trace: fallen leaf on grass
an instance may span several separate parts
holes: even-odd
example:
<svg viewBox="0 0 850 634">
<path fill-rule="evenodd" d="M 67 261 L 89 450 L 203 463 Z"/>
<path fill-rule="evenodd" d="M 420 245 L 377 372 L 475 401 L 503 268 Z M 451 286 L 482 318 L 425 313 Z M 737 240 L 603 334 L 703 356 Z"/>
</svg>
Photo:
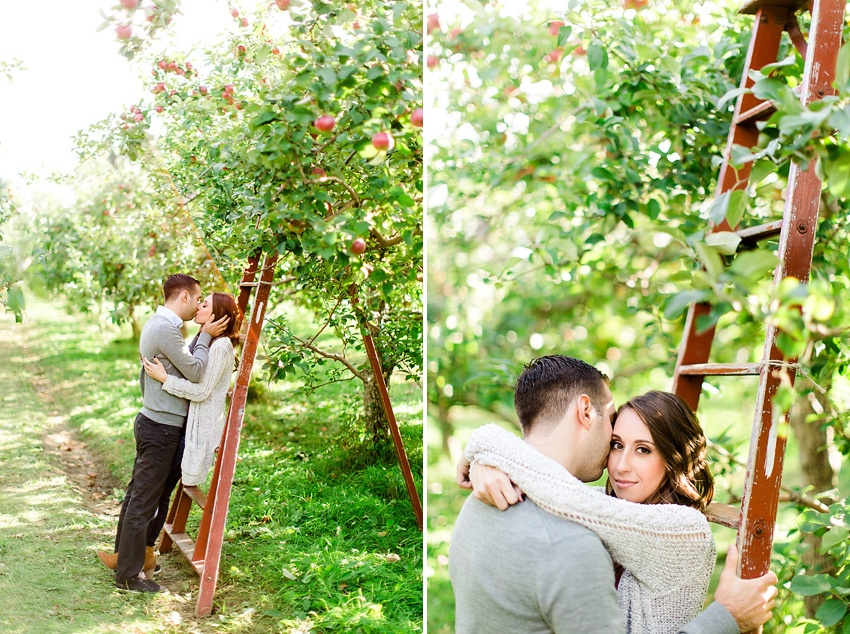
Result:
<svg viewBox="0 0 850 634">
<path fill-rule="evenodd" d="M 394 553 L 390 553 L 384 556 L 385 561 L 390 562 L 396 562 L 401 560 L 399 559 L 401 559 L 399 555 Z"/>
</svg>

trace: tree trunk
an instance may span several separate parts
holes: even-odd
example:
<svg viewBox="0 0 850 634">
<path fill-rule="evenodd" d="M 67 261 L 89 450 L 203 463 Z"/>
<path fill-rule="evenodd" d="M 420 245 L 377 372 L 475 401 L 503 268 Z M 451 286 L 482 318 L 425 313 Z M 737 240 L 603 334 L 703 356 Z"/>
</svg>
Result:
<svg viewBox="0 0 850 634">
<path fill-rule="evenodd" d="M 364 410 L 365 428 L 370 439 L 377 444 L 385 444 L 390 440 L 389 423 L 385 413 L 378 384 L 370 371 L 368 374 L 369 378 L 364 384 Z M 385 373 L 383 378 L 388 385 L 389 382 L 389 375 Z"/>
<path fill-rule="evenodd" d="M 836 476 L 828 459 L 826 433 L 819 422 L 806 422 L 807 417 L 816 413 L 807 394 L 796 402 L 790 413 L 790 423 L 798 443 L 801 465 L 802 485 L 814 487 L 813 496 L 831 489 L 835 486 Z M 833 574 L 832 559 L 829 555 L 820 555 L 821 539 L 813 534 L 804 534 L 803 542 L 809 546 L 803 553 L 802 560 L 810 574 Z M 805 597 L 806 617 L 813 618 L 824 599 L 822 596 Z M 798 377 L 798 387 L 805 387 L 805 379 Z M 831 500 L 824 500 L 828 505 Z"/>
<path fill-rule="evenodd" d="M 128 306 L 128 315 L 132 331 L 134 341 L 139 341 L 140 337 L 141 328 L 135 316 L 134 311 L 134 306 Z"/>
</svg>

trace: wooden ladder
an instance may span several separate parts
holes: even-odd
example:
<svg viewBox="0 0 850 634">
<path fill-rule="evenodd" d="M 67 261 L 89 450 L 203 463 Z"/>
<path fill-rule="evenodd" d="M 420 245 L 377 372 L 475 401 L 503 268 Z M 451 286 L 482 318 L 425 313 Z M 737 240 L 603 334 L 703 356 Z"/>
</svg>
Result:
<svg viewBox="0 0 850 634">
<path fill-rule="evenodd" d="M 787 412 L 774 411 L 772 400 L 785 372 L 793 383 L 796 359 L 784 357 L 776 345 L 777 330 L 773 325 L 767 328 L 762 362 L 750 364 L 726 364 L 708 363 L 715 327 L 700 331 L 698 321 L 712 310 L 709 303 L 696 303 L 690 306 L 674 375 L 673 390 L 696 411 L 704 376 L 756 375 L 760 377 L 746 474 L 741 507 L 711 504 L 708 513 L 710 520 L 738 529 L 737 542 L 740 555 L 738 575 L 744 579 L 764 575 L 769 568 L 787 432 Z M 748 74 L 776 61 L 782 34 L 785 30 L 805 60 L 800 99 L 804 105 L 834 92 L 833 84 L 841 39 L 846 0 L 813 0 L 811 7 L 812 19 L 808 42 L 803 38 L 795 14 L 807 3 L 797 0 L 756 0 L 746 4 L 739 12 L 756 16 L 740 87 L 749 89 L 754 83 Z M 789 174 L 782 220 L 740 230 L 730 227 L 726 221 L 711 228 L 712 232 L 736 230 L 743 246 L 751 246 L 760 241 L 779 236 L 779 261 L 774 274 L 774 286 L 791 275 L 804 283 L 808 283 L 818 219 L 821 185 L 813 160 L 805 171 L 793 162 Z M 716 196 L 748 186 L 752 162 L 736 168 L 732 164 L 732 148 L 737 145 L 749 149 L 756 145 L 759 133 L 756 123 L 769 117 L 777 109 L 771 102 L 758 99 L 751 93 L 744 93 L 738 98 L 718 180 Z"/>
<path fill-rule="evenodd" d="M 200 587 L 195 612 L 201 617 L 210 613 L 217 581 L 225 526 L 247 396 L 248 385 L 257 351 L 259 339 L 277 260 L 277 252 L 272 251 L 265 259 L 259 281 L 255 282 L 261 253 L 250 256 L 240 284 L 240 293 L 237 301 L 241 314 L 245 313 L 252 290 L 256 288 L 256 295 L 239 366 L 236 383 L 232 396 L 209 491 L 205 494 L 199 487 L 179 485 L 167 517 L 159 547 L 161 553 L 168 552 L 175 543 L 200 575 Z M 193 501 L 203 509 L 197 540 L 193 542 L 186 532 L 186 525 Z"/>
</svg>

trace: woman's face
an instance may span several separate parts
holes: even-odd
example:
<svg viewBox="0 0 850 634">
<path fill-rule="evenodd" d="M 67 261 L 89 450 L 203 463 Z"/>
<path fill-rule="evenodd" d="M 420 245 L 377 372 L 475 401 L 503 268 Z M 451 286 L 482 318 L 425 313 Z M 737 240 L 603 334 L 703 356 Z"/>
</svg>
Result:
<svg viewBox="0 0 850 634">
<path fill-rule="evenodd" d="M 201 303 L 194 318 L 194 322 L 198 324 L 203 324 L 207 322 L 212 314 L 213 296 L 209 295 Z"/>
<path fill-rule="evenodd" d="M 611 439 L 611 448 L 608 459 L 608 472 L 614 492 L 618 498 L 640 503 L 644 502 L 656 492 L 661 484 L 666 471 L 664 460 L 654 444 L 648 427 L 633 409 L 628 408 L 617 415 Z"/>
</svg>

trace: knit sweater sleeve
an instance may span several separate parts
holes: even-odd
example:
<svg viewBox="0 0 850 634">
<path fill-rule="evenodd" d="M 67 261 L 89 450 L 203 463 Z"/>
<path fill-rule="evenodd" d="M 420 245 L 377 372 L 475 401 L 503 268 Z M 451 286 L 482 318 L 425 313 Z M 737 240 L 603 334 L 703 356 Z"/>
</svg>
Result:
<svg viewBox="0 0 850 634">
<path fill-rule="evenodd" d="M 713 538 L 705 516 L 695 509 L 679 505 L 650 505 L 634 503 L 612 497 L 579 481 L 564 468 L 506 430 L 492 424 L 478 429 L 471 437 L 466 449 L 469 460 L 501 469 L 540 507 L 549 512 L 589 528 L 598 534 L 614 560 L 624 566 L 640 585 L 661 593 L 695 582 L 693 577 L 705 569 L 707 560 L 715 555 Z"/>
<path fill-rule="evenodd" d="M 163 385 L 163 390 L 171 394 L 191 401 L 200 402 L 209 398 L 214 388 L 228 368 L 232 368 L 233 360 L 233 347 L 229 340 L 222 337 L 213 344 L 210 350 L 210 354 L 206 369 L 198 384 L 169 374 Z"/>
</svg>

